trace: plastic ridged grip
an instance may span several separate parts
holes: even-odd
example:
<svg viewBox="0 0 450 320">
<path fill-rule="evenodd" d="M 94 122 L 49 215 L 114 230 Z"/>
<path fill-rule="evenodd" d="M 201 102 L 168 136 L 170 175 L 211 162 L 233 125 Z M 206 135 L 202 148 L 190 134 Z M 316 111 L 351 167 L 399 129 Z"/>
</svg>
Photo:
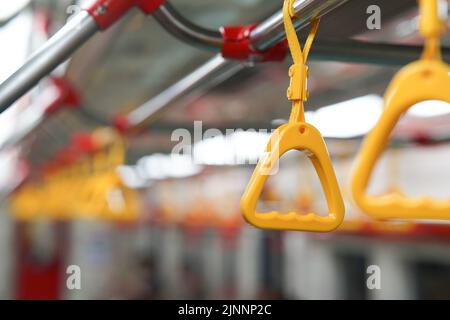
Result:
<svg viewBox="0 0 450 320">
<path fill-rule="evenodd" d="M 266 148 L 267 157 L 262 157 L 254 171 L 253 175 L 241 200 L 241 210 L 246 221 L 259 228 L 307 231 L 329 232 L 337 228 L 341 223 L 344 217 L 344 205 L 338 184 L 324 140 L 317 129 L 308 123 L 289 123 L 278 128 L 273 135 Z M 309 213 L 305 215 L 301 215 L 294 212 L 282 213 L 276 211 L 261 213 L 256 211 L 256 205 L 270 171 L 278 162 L 280 157 L 288 151 L 293 150 L 306 151 L 317 173 L 323 188 L 329 211 L 328 216 L 320 216 L 314 213 Z"/>
</svg>

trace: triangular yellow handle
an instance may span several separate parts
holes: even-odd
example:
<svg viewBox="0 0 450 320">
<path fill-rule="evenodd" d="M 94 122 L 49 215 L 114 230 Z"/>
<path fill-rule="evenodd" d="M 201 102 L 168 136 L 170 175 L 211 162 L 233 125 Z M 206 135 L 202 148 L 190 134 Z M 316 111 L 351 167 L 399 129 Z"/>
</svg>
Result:
<svg viewBox="0 0 450 320">
<path fill-rule="evenodd" d="M 241 200 L 241 210 L 247 222 L 259 228 L 308 231 L 327 232 L 336 229 L 342 221 L 344 216 L 344 205 L 338 184 L 324 140 L 318 130 L 309 124 L 305 123 L 289 123 L 280 127 L 276 130 L 269 143 L 266 150 L 269 156 L 261 159 L 258 164 L 243 196 Z M 262 213 L 256 212 L 256 205 L 268 176 L 268 172 L 276 165 L 282 155 L 288 151 L 293 150 L 305 151 L 308 155 L 318 175 L 327 201 L 329 212 L 329 216 L 320 216 L 313 213 L 302 215 L 292 212 L 285 214 L 274 211 L 267 213 Z"/>
<path fill-rule="evenodd" d="M 352 193 L 355 201 L 364 212 L 376 218 L 403 218 L 426 219 L 450 219 L 450 200 L 444 201 L 433 200 L 429 197 L 409 199 L 399 193 L 391 193 L 379 196 L 370 196 L 366 194 L 368 183 L 376 162 L 385 148 L 392 131 L 402 114 L 415 104 L 428 100 L 440 100 L 450 103 L 450 67 L 441 61 L 417 61 L 403 68 L 392 81 L 385 95 L 385 109 L 376 126 L 367 137 L 358 156 L 352 179 Z"/>
<path fill-rule="evenodd" d="M 413 105 L 426 100 L 440 100 L 450 103 L 450 67 L 440 59 L 439 48 L 435 48 L 436 39 L 441 33 L 440 29 L 443 24 L 438 22 L 437 13 L 437 3 L 433 0 L 421 0 L 422 9 L 421 32 L 427 39 L 422 59 L 406 66 L 399 71 L 390 84 L 384 98 L 385 109 L 376 126 L 367 137 L 358 156 L 352 179 L 352 193 L 355 201 L 362 210 L 373 217 L 380 218 L 442 219 L 450 219 L 450 199 L 442 201 L 427 197 L 409 199 L 400 192 L 393 192 L 379 196 L 368 196 L 366 192 L 371 173 L 375 164 L 385 147 L 392 131 L 402 115 Z"/>
<path fill-rule="evenodd" d="M 318 27 L 319 20 L 314 21 L 303 51 L 298 40 L 292 20 L 295 16 L 293 8 L 294 0 L 285 0 L 283 8 L 283 18 L 288 42 L 294 63 L 289 70 L 291 81 L 287 94 L 292 103 L 292 109 L 289 123 L 278 128 L 272 135 L 266 149 L 267 157 L 262 157 L 254 171 L 253 175 L 241 200 L 241 210 L 247 222 L 259 228 L 325 232 L 334 230 L 340 225 L 343 219 L 345 210 L 343 200 L 325 143 L 319 131 L 314 127 L 304 121 L 304 102 L 308 97 L 307 85 L 308 69 L 306 65 L 307 57 Z M 256 205 L 268 176 L 283 154 L 293 149 L 307 152 L 319 177 L 327 201 L 329 212 L 328 216 L 322 216 L 312 213 L 305 215 L 300 215 L 294 212 L 284 214 L 274 211 L 267 213 L 256 213 Z"/>
</svg>

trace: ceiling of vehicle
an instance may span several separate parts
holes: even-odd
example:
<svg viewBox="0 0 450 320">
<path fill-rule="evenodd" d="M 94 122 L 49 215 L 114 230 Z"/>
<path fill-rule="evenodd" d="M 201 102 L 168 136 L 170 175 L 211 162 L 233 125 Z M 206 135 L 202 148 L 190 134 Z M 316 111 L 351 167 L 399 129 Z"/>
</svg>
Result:
<svg viewBox="0 0 450 320">
<path fill-rule="evenodd" d="M 49 159 L 54 152 L 65 144 L 74 132 L 92 130 L 99 126 L 110 124 L 115 114 L 134 109 L 202 64 L 214 55 L 184 43 L 167 33 L 153 18 L 144 16 L 136 10 L 132 12 L 119 24 L 108 31 L 97 35 L 75 54 L 67 70 L 67 75 L 81 92 L 84 105 L 78 110 L 65 110 L 46 120 L 25 143 L 29 152 L 32 163 L 37 164 Z M 194 121 L 202 120 L 205 127 L 229 128 L 271 128 L 273 119 L 285 119 L 289 116 L 290 106 L 284 95 L 289 81 L 287 74 L 290 58 L 283 63 L 269 63 L 246 69 L 204 95 L 181 100 L 171 107 L 154 123 L 141 132 L 128 137 L 129 147 L 128 162 L 133 163 L 140 157 L 156 152 L 169 152 L 174 143 L 170 140 L 171 132 L 178 127 L 192 129 Z M 417 16 L 416 0 L 379 1 L 359 0 L 351 0 L 322 19 L 317 39 L 345 40 L 352 37 L 371 41 L 420 44 L 422 39 L 416 33 L 399 34 L 397 26 L 413 19 Z M 310 61 L 310 97 L 306 107 L 311 110 L 350 99 L 371 94 L 382 94 L 398 66 L 381 66 L 320 61 Z M 221 1 L 199 0 L 174 0 L 170 2 L 182 15 L 200 25 L 214 30 L 224 25 L 256 23 L 281 8 L 281 0 L 237 0 Z M 53 22 L 51 31 L 57 30 L 66 17 L 67 3 L 40 0 L 40 6 L 48 6 Z M 381 7 L 383 29 L 368 32 L 366 25 L 366 7 L 375 4 Z M 449 44 L 450 37 L 446 37 L 443 44 Z"/>
</svg>

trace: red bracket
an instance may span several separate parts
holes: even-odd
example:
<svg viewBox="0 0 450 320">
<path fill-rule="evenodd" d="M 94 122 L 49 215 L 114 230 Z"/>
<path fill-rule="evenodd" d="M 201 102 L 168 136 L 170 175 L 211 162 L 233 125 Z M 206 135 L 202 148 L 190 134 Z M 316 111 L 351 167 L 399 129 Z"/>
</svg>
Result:
<svg viewBox="0 0 450 320">
<path fill-rule="evenodd" d="M 141 11 L 142 11 L 146 14 L 150 14 L 154 12 L 156 10 L 162 5 L 164 4 L 166 0 L 137 0 L 138 4 L 137 4 Z"/>
<path fill-rule="evenodd" d="M 71 144 L 75 150 L 77 150 L 79 154 L 92 154 L 99 150 L 99 146 L 98 145 L 94 140 L 91 133 L 87 132 L 79 132 L 81 133 L 73 134 Z"/>
<path fill-rule="evenodd" d="M 278 61 L 284 60 L 288 52 L 287 41 L 282 41 L 266 50 L 260 51 L 253 49 L 250 44 L 250 32 L 257 26 L 253 24 L 254 25 L 240 26 L 225 26 L 220 29 L 223 38 L 223 42 L 221 51 L 223 58 L 232 59 L 245 61 L 250 60 L 259 62 Z"/>
<path fill-rule="evenodd" d="M 113 120 L 113 126 L 121 133 L 123 133 L 127 131 L 131 128 L 128 118 L 126 114 L 124 114 L 120 113 L 116 115 Z"/>
<path fill-rule="evenodd" d="M 68 166 L 75 163 L 84 157 L 89 156 L 93 154 L 99 150 L 99 147 L 92 138 L 91 133 L 85 132 L 81 132 L 73 135 L 68 145 L 56 152 L 50 160 L 45 163 L 42 167 L 44 174 L 48 175 L 63 167 Z"/>
<path fill-rule="evenodd" d="M 423 131 L 419 131 L 414 134 L 413 135 L 412 139 L 417 145 L 421 146 L 425 146 L 433 144 L 431 136 L 427 133 Z"/>
<path fill-rule="evenodd" d="M 61 109 L 62 106 L 78 107 L 82 101 L 78 92 L 67 79 L 60 77 L 54 77 L 50 79 L 50 80 L 58 92 L 56 97 L 48 106 L 45 111 L 48 115 L 56 112 Z"/>
<path fill-rule="evenodd" d="M 146 14 L 151 14 L 163 4 L 166 0 L 97 0 L 94 4 L 90 6 L 87 10 L 92 17 L 94 18 L 98 25 L 101 30 L 105 30 L 117 21 L 133 7 L 136 6 L 142 11 Z"/>
</svg>

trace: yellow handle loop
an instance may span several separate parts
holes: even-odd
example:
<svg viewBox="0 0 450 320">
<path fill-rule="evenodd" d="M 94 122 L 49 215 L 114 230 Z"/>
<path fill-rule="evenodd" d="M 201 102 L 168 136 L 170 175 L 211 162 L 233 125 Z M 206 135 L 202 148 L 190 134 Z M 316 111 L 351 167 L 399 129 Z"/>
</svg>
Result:
<svg viewBox="0 0 450 320">
<path fill-rule="evenodd" d="M 438 19 L 438 0 L 420 0 L 421 12 L 420 31 L 425 37 L 425 47 L 422 59 L 411 63 L 402 68 L 391 81 L 384 97 L 384 110 L 378 122 L 365 139 L 358 156 L 352 178 L 352 194 L 357 205 L 366 213 L 376 218 L 385 219 L 441 219 L 450 220 L 450 199 L 446 200 L 435 199 L 429 196 L 411 198 L 406 196 L 399 190 L 391 190 L 391 192 L 380 195 L 373 195 L 367 194 L 369 182 L 376 163 L 387 145 L 392 132 L 396 124 L 411 106 L 427 100 L 437 100 L 450 103 L 450 66 L 440 59 L 439 38 L 445 30 L 444 24 Z"/>
<path fill-rule="evenodd" d="M 305 43 L 303 52 L 292 19 L 296 18 L 294 7 L 294 0 L 285 0 L 283 8 L 283 18 L 287 39 L 294 64 L 289 68 L 289 75 L 291 79 L 290 85 L 287 91 L 287 98 L 292 101 L 292 110 L 290 118 L 290 122 L 304 122 L 304 109 L 303 102 L 307 100 L 309 94 L 307 90 L 307 80 L 309 73 L 308 68 L 306 65 L 307 58 L 319 25 L 320 19 L 315 20 Z"/>
<path fill-rule="evenodd" d="M 292 110 L 289 123 L 282 125 L 274 131 L 266 148 L 266 156 L 261 157 L 241 200 L 240 206 L 244 217 L 247 222 L 259 228 L 285 230 L 295 230 L 325 232 L 332 231 L 340 225 L 344 217 L 345 208 L 331 161 L 323 138 L 317 129 L 304 121 L 304 110 L 303 103 L 307 99 L 306 82 L 308 71 L 305 63 L 320 20 L 315 20 L 305 45 L 303 53 L 292 20 L 294 16 L 293 0 L 285 0 L 283 8 L 283 16 L 287 37 L 294 63 L 289 70 L 291 82 L 287 97 L 292 101 Z M 311 212 L 303 215 L 295 212 L 281 213 L 277 211 L 265 212 L 256 211 L 257 202 L 261 195 L 268 177 L 273 171 L 281 156 L 290 150 L 306 151 L 316 171 L 323 189 L 328 208 L 328 216 L 322 216 Z"/>
<path fill-rule="evenodd" d="M 92 156 L 87 156 L 44 177 L 40 183 L 36 184 L 28 183 L 14 194 L 11 201 L 17 219 L 30 220 L 43 218 L 62 219 L 96 218 L 117 221 L 132 221 L 137 219 L 139 208 L 139 200 L 135 191 L 130 189 L 123 185 L 116 169 L 125 162 L 125 143 L 122 137 L 113 130 L 106 128 L 100 128 L 93 133 L 93 137 L 97 144 L 103 147 Z"/>
</svg>

